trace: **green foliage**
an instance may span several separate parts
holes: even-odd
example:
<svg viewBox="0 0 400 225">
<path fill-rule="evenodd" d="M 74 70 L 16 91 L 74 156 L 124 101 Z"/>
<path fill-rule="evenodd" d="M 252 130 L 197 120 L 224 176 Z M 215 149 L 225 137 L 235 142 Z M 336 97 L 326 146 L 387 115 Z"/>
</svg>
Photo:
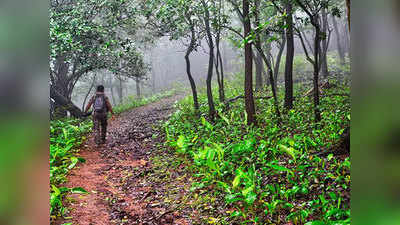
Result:
<svg viewBox="0 0 400 225">
<path fill-rule="evenodd" d="M 192 108 L 190 95 L 178 103 L 178 109 L 163 126 L 166 134 L 166 144 L 175 150 L 182 157 L 189 158 L 192 162 L 191 166 L 197 178 L 191 190 L 195 192 L 215 185 L 216 189 L 207 189 L 210 195 L 221 195 L 226 208 L 229 213 L 212 215 L 216 221 L 232 221 L 273 223 L 316 224 L 320 221 L 325 224 L 336 223 L 348 224 L 350 219 L 349 198 L 343 193 L 349 193 L 350 183 L 350 158 L 340 159 L 331 155 L 325 158 L 315 157 L 313 153 L 325 150 L 339 140 L 341 132 L 350 124 L 350 103 L 348 97 L 341 96 L 323 97 L 321 101 L 322 121 L 318 124 L 314 123 L 311 98 L 305 97 L 296 99 L 294 108 L 283 115 L 283 124 L 277 126 L 271 100 L 257 99 L 258 119 L 258 127 L 248 127 L 245 122 L 244 103 L 237 100 L 228 111 L 222 103 L 217 104 L 218 118 L 215 123 L 208 122 L 205 116 L 207 112 L 206 104 L 200 104 L 201 117 L 197 117 Z M 227 84 L 226 93 L 228 98 L 239 95 L 242 82 L 239 78 Z M 349 93 L 349 87 L 338 84 L 338 88 L 327 92 L 342 92 Z M 308 87 L 296 85 L 295 93 L 304 92 Z M 208 102 L 202 89 L 199 96 L 200 103 Z M 282 222 L 281 213 L 285 212 L 286 218 Z M 279 98 L 283 97 L 283 93 L 279 93 Z"/>
<path fill-rule="evenodd" d="M 51 187 L 50 196 L 50 213 L 53 219 L 57 216 L 63 216 L 65 212 L 65 208 L 63 205 L 63 199 L 67 193 L 72 193 L 87 194 L 86 190 L 80 187 L 70 188 L 62 187 L 61 185 L 66 182 L 66 176 L 70 170 L 74 168 L 79 163 L 84 163 L 86 159 L 76 157 L 77 149 L 85 139 L 84 135 L 91 129 L 92 123 L 88 121 L 84 121 L 68 119 L 63 120 L 50 121 L 50 183 Z"/>
<path fill-rule="evenodd" d="M 139 14 L 137 2 L 133 1 L 109 0 L 76 0 L 72 1 L 52 1 L 49 10 L 49 34 L 51 82 L 59 88 L 66 88 L 65 85 L 72 89 L 77 80 L 89 72 L 99 69 L 107 69 L 115 74 L 119 76 L 141 78 L 145 76 L 149 68 L 145 62 L 140 48 L 145 46 L 153 41 L 152 31 L 144 31 L 145 29 L 138 18 Z M 60 65 L 66 66 L 66 70 L 61 73 Z M 140 35 L 136 31 L 141 30 Z M 68 80 L 67 85 L 64 80 Z"/>
</svg>

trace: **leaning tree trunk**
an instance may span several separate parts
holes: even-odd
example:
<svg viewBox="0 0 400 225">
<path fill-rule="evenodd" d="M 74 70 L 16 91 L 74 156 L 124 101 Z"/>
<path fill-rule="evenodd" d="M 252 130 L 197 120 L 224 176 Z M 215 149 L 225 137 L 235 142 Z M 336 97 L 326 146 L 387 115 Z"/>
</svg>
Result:
<svg viewBox="0 0 400 225">
<path fill-rule="evenodd" d="M 271 71 L 273 71 L 272 66 L 273 61 L 272 63 L 271 53 L 272 49 L 272 44 L 268 42 L 266 45 L 266 50 L 264 54 L 265 54 L 266 58 L 268 61 L 268 63 L 267 63 L 264 61 L 267 67 L 267 70 L 271 69 Z M 267 75 L 266 80 L 266 84 L 268 87 L 271 83 L 270 82 L 269 75 Z M 260 48 L 261 46 L 261 39 L 260 41 Z M 270 65 L 271 67 L 267 66 Z M 261 54 L 259 51 L 258 52 Z M 262 55 L 261 56 L 262 58 Z"/>
<path fill-rule="evenodd" d="M 323 8 L 322 11 L 322 24 L 323 22 L 322 33 L 324 34 L 324 38 L 322 40 L 322 47 L 320 50 L 321 70 L 321 75 L 325 78 L 327 78 L 329 76 L 329 72 L 327 63 L 327 59 L 328 41 L 328 37 L 327 33 L 328 29 L 328 24 L 327 13 L 325 8 Z"/>
<path fill-rule="evenodd" d="M 255 46 L 258 51 L 261 55 L 263 59 L 265 64 L 266 64 L 267 68 L 268 79 L 270 84 L 274 84 L 275 83 L 274 78 L 274 76 L 271 63 L 263 51 L 260 40 L 259 36 L 257 36 Z M 274 100 L 274 104 L 277 118 L 279 123 L 281 122 L 281 117 L 278 102 L 276 90 L 275 85 L 271 85 L 271 88 Z"/>
<path fill-rule="evenodd" d="M 261 46 L 261 41 L 259 33 L 256 37 L 255 47 L 260 54 L 266 65 L 268 70 L 269 82 L 271 84 L 271 88 L 274 100 L 274 104 L 276 112 L 276 115 L 278 119 L 278 123 L 282 122 L 281 121 L 281 119 L 280 112 L 278 102 L 275 85 L 274 78 L 274 76 L 272 68 L 272 64 L 271 62 L 264 53 L 264 52 Z M 255 14 L 256 20 L 255 26 L 258 27 L 259 25 L 258 14 L 258 10 L 255 10 Z M 247 14 L 248 12 L 249 1 L 244 0 L 243 3 L 247 2 Z M 250 24 L 248 24 L 248 32 L 250 32 Z M 249 19 L 247 22 L 251 23 L 250 22 Z M 246 25 L 245 27 L 245 32 L 246 30 Z"/>
<path fill-rule="evenodd" d="M 219 61 L 218 57 L 219 53 L 217 49 L 216 57 L 214 61 L 215 69 L 217 77 L 217 81 L 218 87 L 219 98 L 220 102 L 223 102 L 222 99 L 221 91 L 222 92 L 221 86 L 222 86 L 221 82 L 221 78 L 219 68 Z M 216 46 L 218 50 L 219 40 L 219 36 L 217 33 L 216 42 Z"/>
<path fill-rule="evenodd" d="M 82 106 L 82 111 L 84 111 L 87 99 L 88 99 L 88 97 L 90 94 L 92 90 L 95 85 L 96 81 L 96 74 L 93 78 L 91 85 L 86 95 L 85 96 Z"/>
<path fill-rule="evenodd" d="M 77 106 L 72 103 L 72 101 L 66 98 L 57 91 L 54 87 L 50 87 L 50 98 L 54 100 L 56 104 L 63 108 L 66 111 L 70 112 L 71 116 L 79 118 L 82 117 L 82 111 Z"/>
<path fill-rule="evenodd" d="M 318 18 L 316 15 L 314 18 L 314 24 L 316 32 L 315 31 L 314 46 L 314 77 L 313 81 L 314 91 L 314 109 L 315 121 L 318 122 L 321 120 L 321 116 L 319 108 L 319 61 L 320 41 L 320 28 Z"/>
<path fill-rule="evenodd" d="M 202 0 L 202 4 L 204 9 L 205 16 L 204 14 L 204 19 L 208 42 L 209 46 L 209 60 L 207 77 L 206 82 L 207 90 L 207 94 L 209 109 L 209 116 L 211 121 L 214 121 L 216 112 L 212 93 L 212 84 L 211 86 L 213 72 L 214 62 L 214 46 L 210 25 L 210 17 L 208 7 L 205 2 L 206 1 Z"/>
<path fill-rule="evenodd" d="M 223 70 L 222 59 L 220 49 L 220 29 L 217 34 L 216 41 L 216 50 L 217 48 L 215 63 L 215 69 L 216 69 L 218 85 L 219 97 L 220 102 L 224 102 L 225 100 L 224 86 L 223 81 L 224 83 L 223 74 Z"/>
<path fill-rule="evenodd" d="M 219 60 L 220 64 L 219 62 L 220 68 L 220 80 L 221 84 L 220 93 L 220 101 L 221 99 L 223 103 L 225 101 L 225 97 L 224 82 L 224 68 L 221 52 L 219 49 L 219 46 L 217 46 L 218 50 L 217 60 Z"/>
<path fill-rule="evenodd" d="M 278 75 L 279 73 L 281 60 L 283 52 L 285 48 L 286 42 L 286 37 L 284 31 L 282 35 L 282 41 L 279 50 L 276 60 L 274 68 L 274 82 L 275 89 L 277 89 Z"/>
<path fill-rule="evenodd" d="M 224 102 L 225 100 L 224 81 L 224 75 L 222 58 L 220 49 L 221 39 L 221 32 L 222 28 L 220 26 L 221 22 L 221 18 L 222 0 L 219 0 L 218 15 L 218 27 L 216 37 L 216 53 L 215 64 L 217 76 L 219 97 L 220 102 Z"/>
<path fill-rule="evenodd" d="M 191 70 L 190 55 L 194 49 L 195 41 L 195 31 L 192 25 L 191 29 L 192 33 L 191 41 L 189 47 L 188 47 L 185 55 L 186 69 L 187 74 L 190 84 L 192 92 L 194 107 L 194 108 L 196 112 L 199 110 L 199 106 L 197 94 L 196 85 L 191 73 Z"/>
<path fill-rule="evenodd" d="M 293 22 L 293 9 L 292 3 L 288 2 L 286 6 L 287 15 L 286 20 L 287 27 L 286 31 L 287 47 L 287 51 L 285 67 L 285 102 L 284 104 L 286 109 L 291 109 L 293 106 L 293 71 L 294 47 Z"/>
<path fill-rule="evenodd" d="M 253 93 L 253 89 L 252 84 L 253 86 L 252 75 L 252 54 L 251 43 L 247 42 L 245 45 L 245 81 L 244 85 L 245 99 L 245 104 L 246 112 L 248 117 L 247 121 L 248 125 L 254 124 L 256 123 L 255 118 L 255 109 Z M 247 0 L 243 0 L 243 9 L 244 37 L 248 37 L 251 31 L 251 24 L 249 14 L 249 1 Z"/>
</svg>

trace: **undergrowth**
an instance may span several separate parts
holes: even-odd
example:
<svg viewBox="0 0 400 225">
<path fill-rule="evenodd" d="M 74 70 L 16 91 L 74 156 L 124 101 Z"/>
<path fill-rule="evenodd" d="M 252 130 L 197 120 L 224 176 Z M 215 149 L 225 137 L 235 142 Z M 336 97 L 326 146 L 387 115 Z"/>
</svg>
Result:
<svg viewBox="0 0 400 225">
<path fill-rule="evenodd" d="M 76 157 L 77 149 L 81 144 L 86 139 L 84 135 L 90 131 L 92 124 L 90 121 L 81 121 L 77 119 L 63 119 L 65 120 L 50 121 L 50 183 L 51 187 L 50 198 L 50 216 L 54 219 L 58 216 L 64 215 L 66 209 L 63 204 L 63 199 L 67 193 L 87 193 L 84 189 L 79 187 L 73 188 L 66 188 L 61 185 L 67 181 L 66 177 L 69 171 L 76 166 L 78 162 L 86 162 L 83 158 Z"/>
<path fill-rule="evenodd" d="M 178 103 L 178 109 L 163 126 L 166 136 L 166 145 L 173 148 L 181 158 L 187 159 L 196 181 L 192 183 L 193 206 L 207 215 L 201 223 L 222 224 L 247 223 L 258 224 L 350 224 L 350 160 L 348 155 L 338 157 L 330 154 L 326 157 L 317 157 L 314 153 L 326 150 L 339 140 L 341 134 L 350 122 L 350 99 L 346 96 L 328 95 L 334 93 L 349 93 L 349 87 L 338 83 L 338 87 L 325 90 L 321 102 L 322 121 L 317 124 L 314 123 L 312 99 L 301 95 L 309 88 L 296 84 L 295 92 L 297 96 L 292 110 L 283 113 L 282 124 L 278 124 L 271 99 L 266 100 L 262 99 L 256 100 L 258 126 L 247 126 L 246 117 L 243 100 L 238 100 L 227 108 L 222 104 L 217 102 L 217 109 L 219 117 L 213 124 L 206 119 L 207 107 L 207 100 L 204 90 L 200 91 L 199 99 L 201 104 L 200 111 L 201 115 L 197 117 L 192 108 L 192 97 L 188 96 Z M 226 94 L 229 99 L 242 94 L 242 80 L 238 79 L 227 83 Z M 279 100 L 283 99 L 283 93 L 279 92 Z M 256 93 L 265 96 L 269 94 Z"/>
</svg>

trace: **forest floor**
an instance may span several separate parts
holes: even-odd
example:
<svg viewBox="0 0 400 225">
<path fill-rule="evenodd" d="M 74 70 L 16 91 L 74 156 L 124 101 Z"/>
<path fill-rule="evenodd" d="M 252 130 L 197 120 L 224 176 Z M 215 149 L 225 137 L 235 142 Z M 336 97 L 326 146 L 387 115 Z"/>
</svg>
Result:
<svg viewBox="0 0 400 225">
<path fill-rule="evenodd" d="M 183 96 L 177 95 L 122 113 L 108 124 L 108 134 L 106 144 L 97 147 L 94 143 L 92 134 L 83 145 L 79 154 L 87 161 L 81 164 L 72 171 L 68 177 L 67 187 L 82 187 L 90 194 L 68 194 L 67 203 L 68 212 L 64 218 L 54 224 L 61 224 L 97 225 L 108 224 L 189 224 L 188 217 L 184 216 L 176 207 L 172 207 L 170 203 L 183 198 L 190 187 L 190 183 L 184 174 L 176 171 L 168 167 L 168 158 L 160 159 L 162 152 L 158 147 L 163 138 L 157 128 L 161 121 L 165 121 L 174 110 L 173 106 L 175 102 Z M 169 200 L 164 196 L 170 196 L 171 191 L 175 191 L 174 200 Z M 163 178 L 168 179 L 167 183 Z"/>
</svg>

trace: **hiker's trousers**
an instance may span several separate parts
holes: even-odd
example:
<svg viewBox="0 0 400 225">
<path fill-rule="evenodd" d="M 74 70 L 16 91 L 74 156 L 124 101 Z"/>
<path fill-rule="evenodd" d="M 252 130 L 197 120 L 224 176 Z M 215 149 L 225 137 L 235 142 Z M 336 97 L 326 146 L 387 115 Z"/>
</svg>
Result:
<svg viewBox="0 0 400 225">
<path fill-rule="evenodd" d="M 107 130 L 107 113 L 94 113 L 93 118 L 94 131 L 95 141 L 96 144 L 101 144 L 105 143 Z"/>
</svg>

